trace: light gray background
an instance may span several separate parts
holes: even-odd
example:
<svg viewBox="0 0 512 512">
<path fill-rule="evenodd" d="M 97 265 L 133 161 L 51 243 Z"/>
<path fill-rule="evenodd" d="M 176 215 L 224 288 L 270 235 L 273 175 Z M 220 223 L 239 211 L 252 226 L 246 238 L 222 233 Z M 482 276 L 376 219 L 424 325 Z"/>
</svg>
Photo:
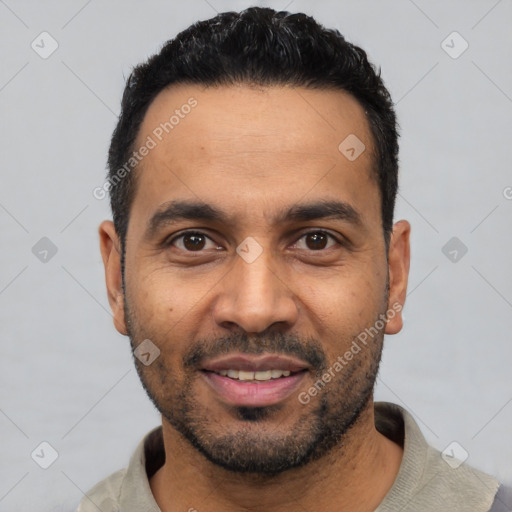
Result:
<svg viewBox="0 0 512 512">
<path fill-rule="evenodd" d="M 195 21 L 256 4 L 309 13 L 367 50 L 371 59 L 382 67 L 383 77 L 395 100 L 401 127 L 401 187 L 396 216 L 412 222 L 412 261 L 404 331 L 388 338 L 375 398 L 400 403 L 413 413 L 430 443 L 442 450 L 455 440 L 469 453 L 468 463 L 511 483 L 512 479 L 512 344 L 512 250 L 511 229 L 512 201 L 512 142 L 511 0 L 436 1 L 416 0 L 356 1 L 279 1 L 259 2 L 214 0 L 162 1 L 89 0 L 55 1 L 0 0 L 0 85 L 1 161 L 0 226 L 2 237 L 0 268 L 1 383 L 0 390 L 0 511 L 48 511 L 61 502 L 77 503 L 87 489 L 106 475 L 126 465 L 137 442 L 160 418 L 142 390 L 131 359 L 128 341 L 114 330 L 106 297 L 97 236 L 97 224 L 110 215 L 107 200 L 95 200 L 91 190 L 103 184 L 107 149 L 116 120 L 125 78 L 133 65 L 157 51 L 162 43 Z M 60 455 L 46 471 L 32 461 L 31 452 L 46 440 Z M 30 45 L 45 30 L 60 44 L 50 58 L 42 59 Z M 455 60 L 440 45 L 455 30 L 469 43 L 469 48 Z M 44 264 L 30 251 L 45 235 L 59 248 L 57 254 Z M 469 248 L 455 264 L 442 253 L 443 246 L 455 235 Z M 462 42 L 447 40 L 455 52 Z"/>
</svg>

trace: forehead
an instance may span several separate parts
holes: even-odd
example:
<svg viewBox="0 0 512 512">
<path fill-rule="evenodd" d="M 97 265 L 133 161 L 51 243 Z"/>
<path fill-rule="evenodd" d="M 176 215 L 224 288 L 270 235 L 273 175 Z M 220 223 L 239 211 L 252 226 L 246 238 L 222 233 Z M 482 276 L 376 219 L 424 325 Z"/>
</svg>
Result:
<svg viewBox="0 0 512 512">
<path fill-rule="evenodd" d="M 231 207 L 246 211 L 249 204 L 269 210 L 284 203 L 297 201 L 306 194 L 316 197 L 330 196 L 357 202 L 370 195 L 374 201 L 378 192 L 373 169 L 373 149 L 372 138 L 363 108 L 352 96 L 342 91 L 299 88 L 284 86 L 258 87 L 243 85 L 208 87 L 181 84 L 167 88 L 158 95 L 147 110 L 135 146 L 152 146 L 138 166 L 138 181 L 132 213 L 147 217 L 151 210 L 170 200 L 184 197 L 214 204 L 229 202 Z M 366 148 L 356 159 L 346 158 L 353 156 L 352 147 L 357 153 Z"/>
<path fill-rule="evenodd" d="M 335 90 L 295 88 L 288 86 L 257 87 L 244 84 L 228 86 L 208 87 L 181 84 L 170 87 L 159 93 L 149 107 L 142 124 L 138 139 L 147 134 L 153 134 L 159 143 L 163 137 L 167 143 L 159 146 L 171 147 L 173 140 L 177 145 L 186 144 L 185 148 L 201 142 L 208 142 L 203 148 L 207 151 L 247 149 L 264 149 L 268 152 L 298 151 L 297 142 L 301 144 L 303 152 L 313 156 L 324 154 L 339 155 L 338 145 L 348 135 L 356 135 L 360 139 L 371 145 L 371 137 L 363 108 L 355 98 L 343 91 Z M 194 142 L 188 139 L 193 130 Z"/>
</svg>

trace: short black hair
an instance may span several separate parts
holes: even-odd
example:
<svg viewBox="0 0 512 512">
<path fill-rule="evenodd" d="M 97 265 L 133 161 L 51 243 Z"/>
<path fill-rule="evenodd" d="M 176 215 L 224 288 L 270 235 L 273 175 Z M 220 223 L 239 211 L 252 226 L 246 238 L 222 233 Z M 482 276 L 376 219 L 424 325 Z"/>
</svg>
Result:
<svg viewBox="0 0 512 512">
<path fill-rule="evenodd" d="M 208 86 L 247 84 L 263 86 L 286 85 L 317 89 L 338 89 L 351 94 L 364 108 L 374 142 L 374 173 L 380 189 L 382 221 L 386 248 L 392 231 L 394 207 L 398 184 L 398 129 L 392 100 L 377 70 L 368 60 L 366 51 L 348 42 L 337 29 L 327 29 L 303 13 L 278 12 L 269 8 L 252 7 L 240 12 L 226 12 L 204 21 L 197 22 L 164 44 L 160 52 L 133 69 L 127 80 L 122 99 L 120 116 L 112 137 L 108 158 L 108 180 L 114 225 L 122 246 L 122 265 L 124 261 L 125 244 L 131 206 L 136 188 L 136 173 L 126 171 L 126 164 L 133 155 L 135 142 L 148 107 L 159 93 L 172 84 L 197 84 Z M 119 171 L 124 168 L 121 180 Z"/>
</svg>

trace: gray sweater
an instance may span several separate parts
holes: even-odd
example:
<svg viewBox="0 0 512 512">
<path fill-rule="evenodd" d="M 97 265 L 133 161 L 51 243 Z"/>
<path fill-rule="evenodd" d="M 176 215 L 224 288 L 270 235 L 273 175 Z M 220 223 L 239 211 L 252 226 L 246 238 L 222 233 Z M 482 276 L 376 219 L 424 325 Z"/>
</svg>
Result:
<svg viewBox="0 0 512 512">
<path fill-rule="evenodd" d="M 392 487 L 375 512 L 512 512 L 512 493 L 509 488 L 501 487 L 497 480 L 456 459 L 456 450 L 443 454 L 429 446 L 412 416 L 400 406 L 385 402 L 376 402 L 375 407 L 376 427 L 382 434 L 403 446 L 404 454 L 399 471 Z M 76 512 L 161 512 L 151 492 L 149 479 L 163 463 L 165 458 L 161 426 L 152 430 L 142 439 L 131 458 L 128 467 L 113 474 L 96 485 L 84 496 Z"/>
</svg>

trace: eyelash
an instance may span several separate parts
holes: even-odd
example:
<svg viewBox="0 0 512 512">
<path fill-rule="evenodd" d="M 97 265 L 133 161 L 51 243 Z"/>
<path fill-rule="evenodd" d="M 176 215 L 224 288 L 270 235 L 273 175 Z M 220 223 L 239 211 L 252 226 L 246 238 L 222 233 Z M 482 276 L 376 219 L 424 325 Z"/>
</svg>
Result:
<svg viewBox="0 0 512 512">
<path fill-rule="evenodd" d="M 214 242 L 209 236 L 204 233 L 200 231 L 189 230 L 181 233 L 180 234 L 165 242 L 165 246 L 174 246 L 174 242 L 185 237 L 189 235 L 198 235 L 204 237 L 213 242 Z M 324 230 L 317 230 L 319 229 L 305 232 L 297 239 L 296 243 L 300 240 L 308 235 L 313 234 L 321 234 L 325 235 L 335 242 L 339 246 L 344 246 L 343 242 L 336 237 L 330 233 Z M 310 252 L 322 253 L 333 247 L 328 247 L 323 249 L 313 250 L 309 249 L 309 253 Z M 180 249 L 189 253 L 200 253 L 204 250 L 190 251 L 185 249 Z"/>
</svg>

